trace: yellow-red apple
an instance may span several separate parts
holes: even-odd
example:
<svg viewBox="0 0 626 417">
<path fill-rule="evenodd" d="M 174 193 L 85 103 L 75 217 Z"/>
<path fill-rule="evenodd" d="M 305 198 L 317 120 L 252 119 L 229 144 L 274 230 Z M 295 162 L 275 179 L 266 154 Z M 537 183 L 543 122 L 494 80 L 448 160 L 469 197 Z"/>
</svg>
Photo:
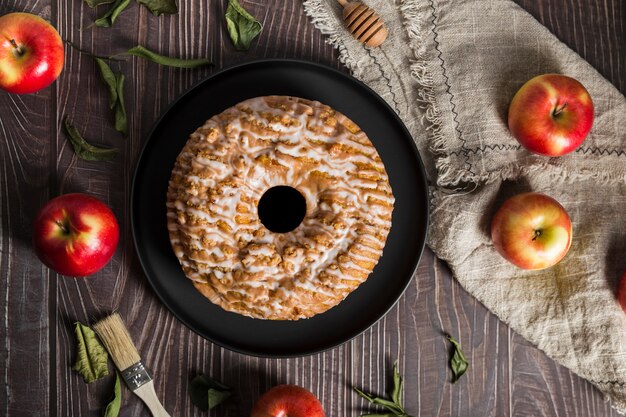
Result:
<svg viewBox="0 0 626 417">
<path fill-rule="evenodd" d="M 90 275 L 100 270 L 112 257 L 119 241 L 119 227 L 115 216 L 111 210 L 106 204 L 94 197 L 84 194 L 72 193 L 59 196 L 46 203 L 40 210 L 35 219 L 33 229 L 33 242 L 36 254 L 45 265 L 60 274 L 75 277 L 80 277 Z"/>
<path fill-rule="evenodd" d="M 324 417 L 325 415 L 321 404 L 315 395 L 304 388 L 294 385 L 279 385 L 269 390 L 258 399 L 251 412 L 251 417 Z"/>
<path fill-rule="evenodd" d="M 531 152 L 547 156 L 560 156 L 573 151 L 585 140 L 592 126 L 594 118 L 594 107 L 591 97 L 585 87 L 578 81 L 568 76 L 557 74 L 545 74 L 533 78 L 525 83 L 514 96 L 510 104 L 508 114 L 508 125 L 512 134 L 520 144 Z"/>
<path fill-rule="evenodd" d="M 59 77 L 64 65 L 64 49 L 62 40 L 55 28 L 45 20 L 38 16 L 28 13 L 10 13 L 0 17 L 0 88 L 12 93 L 24 94 L 35 92 L 46 87 Z"/>
<path fill-rule="evenodd" d="M 491 228 L 491 235 L 494 246 L 503 257 L 520 268 L 535 270 L 548 268 L 558 263 L 567 253 L 570 247 L 572 238 L 572 226 L 569 216 L 564 207 L 551 197 L 540 193 L 530 192 L 516 195 L 504 202 L 492 219 Z"/>
</svg>

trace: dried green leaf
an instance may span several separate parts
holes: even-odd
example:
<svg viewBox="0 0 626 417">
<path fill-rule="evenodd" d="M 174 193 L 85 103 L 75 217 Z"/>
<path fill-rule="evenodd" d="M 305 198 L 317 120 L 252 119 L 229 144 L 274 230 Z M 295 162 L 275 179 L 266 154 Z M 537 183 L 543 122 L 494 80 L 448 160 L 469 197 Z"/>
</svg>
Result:
<svg viewBox="0 0 626 417">
<path fill-rule="evenodd" d="M 83 138 L 75 127 L 71 125 L 66 117 L 64 121 L 64 126 L 70 142 L 75 153 L 80 159 L 91 161 L 108 161 L 113 159 L 118 155 L 118 150 L 114 148 L 103 148 L 94 146 L 90 144 Z M 90 350 L 81 350 L 81 338 L 78 333 L 78 326 L 76 330 L 79 341 L 79 355 L 73 369 L 80 371 L 75 368 L 81 366 L 81 370 L 85 365 L 88 372 L 91 362 L 83 362 L 83 357 L 81 352 L 87 354 L 86 358 L 88 359 L 92 357 Z M 97 339 L 89 339 L 90 343 L 93 340 L 99 344 Z M 101 359 L 99 356 L 94 356 L 94 360 Z M 93 334 L 95 338 L 95 334 L 92 330 L 89 334 Z M 88 383 L 87 377 L 83 375 Z M 106 366 L 106 357 L 104 362 Z M 85 328 L 91 330 L 87 327 L 83 326 Z M 83 336 L 82 340 L 86 340 Z M 102 349 L 106 355 L 104 348 Z M 106 375 L 108 374 L 108 369 Z"/>
<path fill-rule="evenodd" d="M 405 414 L 404 411 L 401 406 L 400 406 L 392 401 L 383 398 L 377 397 L 372 401 L 373 404 L 380 405 L 395 413 L 399 415 L 401 415 Z"/>
<path fill-rule="evenodd" d="M 122 60 L 116 58 L 105 56 L 97 55 L 90 52 L 81 48 L 77 45 L 65 39 L 65 43 L 72 47 L 74 49 L 81 53 L 91 57 L 95 59 L 95 58 L 99 58 L 105 61 L 120 61 Z"/>
<path fill-rule="evenodd" d="M 123 74 L 118 74 L 116 81 L 117 91 L 117 102 L 115 106 L 115 129 L 120 132 L 126 135 L 128 132 L 128 124 L 127 115 L 125 107 L 123 91 L 123 87 L 125 78 Z"/>
<path fill-rule="evenodd" d="M 398 362 L 396 361 L 393 367 L 393 389 L 391 395 L 393 402 L 402 408 L 401 400 L 400 399 L 403 388 L 403 381 L 401 376 L 398 370 Z"/>
<path fill-rule="evenodd" d="M 220 404 L 232 395 L 230 391 L 222 391 L 212 388 L 208 389 L 208 408 L 209 410 Z"/>
<path fill-rule="evenodd" d="M 116 373 L 116 378 L 114 388 L 114 396 L 107 406 L 105 410 L 104 417 L 118 417 L 120 411 L 121 405 L 121 389 L 120 378 L 118 373 Z"/>
<path fill-rule="evenodd" d="M 104 81 L 107 86 L 109 90 L 109 106 L 112 110 L 114 108 L 118 100 L 118 92 L 117 79 L 115 75 L 107 63 L 103 59 L 99 58 L 95 58 L 97 64 L 100 71 L 102 80 Z"/>
<path fill-rule="evenodd" d="M 108 375 L 108 355 L 105 349 L 100 342 L 93 330 L 79 322 L 75 322 L 75 333 L 77 341 L 77 351 L 76 362 L 71 368 L 80 374 L 84 379 L 86 383 L 90 383 L 98 379 Z M 66 127 L 69 125 L 66 122 Z"/>
<path fill-rule="evenodd" d="M 130 4 L 131 0 L 116 0 L 115 2 L 105 14 L 94 22 L 95 25 L 99 27 L 109 27 L 113 25 L 117 18 Z"/>
<path fill-rule="evenodd" d="M 262 30 L 262 25 L 239 4 L 237 0 L 230 0 L 225 15 L 225 17 L 229 34 L 234 45 L 237 50 L 249 50 L 252 41 L 259 35 Z"/>
<path fill-rule="evenodd" d="M 178 13 L 178 8 L 176 0 L 137 0 L 138 3 L 144 5 L 156 16 L 163 14 L 174 14 Z"/>
<path fill-rule="evenodd" d="M 453 372 L 452 383 L 456 383 L 463 374 L 465 373 L 469 366 L 469 364 L 464 355 L 461 349 L 459 342 L 455 340 L 452 336 L 446 334 L 446 338 L 451 342 L 453 346 L 453 350 L 452 355 L 450 361 L 450 366 Z"/>
<path fill-rule="evenodd" d="M 116 75 L 104 60 L 96 57 L 95 59 L 101 74 L 102 78 L 109 90 L 109 106 L 114 112 L 115 126 L 116 130 L 126 135 L 128 132 L 128 122 L 124 99 L 123 88 L 125 77 L 121 73 Z"/>
<path fill-rule="evenodd" d="M 146 59 L 161 65 L 180 68 L 196 68 L 213 64 L 207 59 L 202 58 L 198 59 L 183 59 L 170 57 L 157 54 L 140 45 L 136 45 L 125 53 Z"/>
<path fill-rule="evenodd" d="M 369 402 L 373 404 L 381 406 L 387 409 L 390 413 L 382 413 L 364 414 L 360 417 L 410 417 L 406 412 L 403 407 L 400 400 L 402 395 L 403 387 L 403 380 L 398 370 L 398 362 L 396 361 L 393 367 L 393 386 L 391 390 L 391 400 L 383 398 L 364 392 L 355 386 L 354 389 L 358 394 Z"/>
<path fill-rule="evenodd" d="M 369 394 L 363 391 L 356 387 L 353 388 L 358 394 L 369 402 L 373 404 L 382 406 L 390 411 L 397 416 L 402 416 L 406 415 L 402 407 L 392 401 Z"/>
<path fill-rule="evenodd" d="M 390 413 L 385 413 L 381 414 L 364 414 L 360 416 L 362 417 L 396 417 L 397 415 L 398 414 Z"/>
<path fill-rule="evenodd" d="M 224 401 L 232 394 L 231 389 L 227 386 L 213 379 L 206 375 L 200 374 L 193 379 L 190 386 L 190 394 L 192 403 L 204 411 L 210 410 Z"/>
<path fill-rule="evenodd" d="M 93 8 L 103 4 L 109 4 L 114 2 L 116 0 L 85 0 L 85 2 L 89 7 Z"/>
<path fill-rule="evenodd" d="M 357 393 L 359 395 L 365 399 L 370 402 L 374 402 L 373 401 L 375 397 L 363 391 L 357 387 L 353 387 L 354 389 Z"/>
</svg>

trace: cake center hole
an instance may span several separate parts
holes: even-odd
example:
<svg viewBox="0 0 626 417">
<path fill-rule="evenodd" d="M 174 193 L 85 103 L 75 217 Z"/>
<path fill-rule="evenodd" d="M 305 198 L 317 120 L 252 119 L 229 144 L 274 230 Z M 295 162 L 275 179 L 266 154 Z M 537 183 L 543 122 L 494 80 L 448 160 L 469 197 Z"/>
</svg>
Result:
<svg viewBox="0 0 626 417">
<path fill-rule="evenodd" d="M 299 191 L 292 187 L 288 186 L 276 186 L 267 190 L 262 196 L 258 204 L 258 213 L 260 220 L 265 227 L 271 231 L 277 233 L 285 233 L 293 230 L 298 227 L 304 218 L 306 213 L 306 201 L 303 195 Z"/>
</svg>

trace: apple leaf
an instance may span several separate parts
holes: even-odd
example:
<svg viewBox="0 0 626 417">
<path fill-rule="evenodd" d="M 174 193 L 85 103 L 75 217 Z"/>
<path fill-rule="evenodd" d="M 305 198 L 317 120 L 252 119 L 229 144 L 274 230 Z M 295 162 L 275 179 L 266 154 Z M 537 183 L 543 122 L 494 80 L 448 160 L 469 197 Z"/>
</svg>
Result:
<svg viewBox="0 0 626 417">
<path fill-rule="evenodd" d="M 466 359 L 461 349 L 459 342 L 455 340 L 452 336 L 446 334 L 446 338 L 451 342 L 453 346 L 453 350 L 452 355 L 450 359 L 450 366 L 453 372 L 452 383 L 456 383 L 469 367 L 469 363 Z"/>
<path fill-rule="evenodd" d="M 115 0 L 115 2 L 105 14 L 94 22 L 95 25 L 99 27 L 111 27 L 116 20 L 119 15 L 129 6 L 131 0 Z"/>
<path fill-rule="evenodd" d="M 120 411 L 121 405 L 121 387 L 119 374 L 116 371 L 116 376 L 114 388 L 114 396 L 107 406 L 104 413 L 104 417 L 118 417 Z"/>
<path fill-rule="evenodd" d="M 115 74 L 105 60 L 101 58 L 95 57 L 102 78 L 109 90 L 109 106 L 114 112 L 116 130 L 126 135 L 128 132 L 128 126 L 127 115 L 124 102 L 123 87 L 125 78 L 123 74 Z"/>
<path fill-rule="evenodd" d="M 90 144 L 82 137 L 77 129 L 72 125 L 70 123 L 66 115 L 64 122 L 64 127 L 75 154 L 81 159 L 91 161 L 107 161 L 112 160 L 118 155 L 118 150 L 114 148 L 107 148 L 97 147 Z M 81 338 L 78 333 L 78 328 L 76 329 L 77 337 L 79 340 L 79 359 L 81 356 L 81 340 L 85 341 L 85 337 Z M 83 351 L 89 352 L 86 347 Z M 90 361 L 85 364 L 89 365 Z M 86 328 L 90 330 L 88 327 L 82 326 Z"/>
<path fill-rule="evenodd" d="M 98 339 L 94 331 L 80 322 L 75 322 L 75 333 L 77 340 L 77 354 L 76 361 L 72 368 L 80 374 L 84 379 L 86 383 L 90 383 L 109 374 L 108 367 L 108 354 Z"/>
<path fill-rule="evenodd" d="M 391 400 L 386 399 L 369 394 L 363 391 L 356 387 L 354 389 L 361 397 L 365 399 L 369 402 L 373 404 L 382 406 L 390 411 L 395 415 L 400 416 L 407 416 L 403 409 L 401 405 L 397 404 Z"/>
<path fill-rule="evenodd" d="M 103 59 L 99 58 L 94 58 L 97 64 L 101 74 L 102 79 L 107 85 L 109 89 L 109 105 L 112 110 L 114 108 L 118 100 L 117 84 L 117 80 L 115 75 L 107 63 Z"/>
<path fill-rule="evenodd" d="M 209 60 L 204 58 L 194 59 L 183 59 L 164 56 L 151 51 L 141 45 L 137 45 L 126 52 L 127 54 L 150 60 L 151 61 L 160 65 L 181 68 L 195 68 L 209 65 L 213 65 Z"/>
<path fill-rule="evenodd" d="M 109 4 L 114 2 L 116 0 L 85 0 L 85 2 L 89 7 L 93 8 L 103 4 Z"/>
<path fill-rule="evenodd" d="M 353 389 L 363 398 L 373 404 L 378 405 L 388 410 L 390 413 L 384 413 L 364 414 L 360 417 L 389 417 L 393 416 L 406 417 L 410 417 L 404 409 L 401 403 L 401 398 L 403 387 L 403 381 L 398 369 L 398 364 L 396 360 L 393 367 L 393 386 L 391 390 L 391 400 L 379 397 L 365 392 L 356 387 Z"/>
<path fill-rule="evenodd" d="M 229 387 L 213 379 L 206 375 L 200 374 L 193 379 L 190 386 L 190 394 L 192 403 L 204 411 L 208 411 L 221 403 L 231 396 L 232 393 Z"/>
<path fill-rule="evenodd" d="M 401 396 L 403 388 L 403 381 L 401 376 L 398 370 L 398 364 L 396 360 L 393 367 L 393 387 L 391 395 L 392 401 L 396 404 L 402 406 L 401 401 Z"/>
<path fill-rule="evenodd" d="M 127 115 L 124 102 L 123 91 L 124 80 L 125 78 L 123 74 L 118 74 L 116 81 L 117 97 L 117 102 L 115 108 L 115 129 L 120 132 L 126 135 L 128 132 L 128 126 Z"/>
<path fill-rule="evenodd" d="M 231 391 L 222 391 L 212 388 L 208 388 L 208 408 L 209 410 L 213 408 L 221 403 L 231 396 Z"/>
<path fill-rule="evenodd" d="M 375 413 L 373 414 L 362 414 L 361 417 L 393 417 L 397 416 L 397 414 L 391 413 Z"/>
<path fill-rule="evenodd" d="M 174 14 L 178 13 L 178 8 L 176 0 L 137 0 L 137 3 L 142 4 L 148 8 L 156 17 L 164 13 L 167 14 Z"/>
<path fill-rule="evenodd" d="M 225 15 L 228 31 L 232 41 L 236 49 L 241 51 L 249 49 L 252 41 L 257 37 L 262 30 L 262 24 L 259 22 L 240 5 L 237 0 L 229 0 L 228 6 Z"/>
</svg>

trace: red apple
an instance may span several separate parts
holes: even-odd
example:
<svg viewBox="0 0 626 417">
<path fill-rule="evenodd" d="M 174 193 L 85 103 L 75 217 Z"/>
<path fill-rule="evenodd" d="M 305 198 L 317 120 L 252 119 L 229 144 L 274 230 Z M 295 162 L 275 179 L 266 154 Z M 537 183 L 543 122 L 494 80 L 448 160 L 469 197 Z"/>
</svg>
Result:
<svg viewBox="0 0 626 417">
<path fill-rule="evenodd" d="M 43 263 L 58 273 L 66 276 L 80 277 L 92 274 L 100 270 L 113 257 L 119 238 L 119 227 L 116 219 L 110 208 L 98 199 L 88 195 L 77 193 L 60 195 L 46 203 L 36 217 L 33 230 L 33 242 L 36 253 Z"/>
<path fill-rule="evenodd" d="M 592 100 L 588 92 L 580 82 L 568 76 L 557 74 L 545 74 L 533 78 L 524 84 L 514 96 L 510 105 L 508 115 L 508 126 L 513 136 L 518 140 L 520 144 L 533 153 L 549 156 L 560 156 L 573 151 L 585 140 L 592 126 L 594 117 L 594 108 Z"/>
<path fill-rule="evenodd" d="M 12 93 L 22 94 L 35 92 L 50 85 L 60 74 L 64 65 L 64 49 L 62 40 L 55 28 L 49 23 L 38 16 L 27 13 L 10 13 L 0 17 L 0 88 Z"/>
<path fill-rule="evenodd" d="M 555 199 L 543 194 L 531 192 L 516 195 L 505 201 L 492 219 L 491 228 L 491 234 L 494 246 L 503 257 L 520 268 L 534 270 L 545 269 L 558 263 L 566 254 L 570 248 L 572 236 L 572 225 L 566 210 Z"/>
<path fill-rule="evenodd" d="M 623 311 L 626 313 L 626 271 L 624 271 L 619 284 L 617 296 L 618 301 Z"/>
<path fill-rule="evenodd" d="M 251 417 L 324 417 L 325 415 L 321 404 L 314 394 L 304 388 L 294 385 L 279 385 L 269 390 L 258 399 L 251 412 Z"/>
</svg>

